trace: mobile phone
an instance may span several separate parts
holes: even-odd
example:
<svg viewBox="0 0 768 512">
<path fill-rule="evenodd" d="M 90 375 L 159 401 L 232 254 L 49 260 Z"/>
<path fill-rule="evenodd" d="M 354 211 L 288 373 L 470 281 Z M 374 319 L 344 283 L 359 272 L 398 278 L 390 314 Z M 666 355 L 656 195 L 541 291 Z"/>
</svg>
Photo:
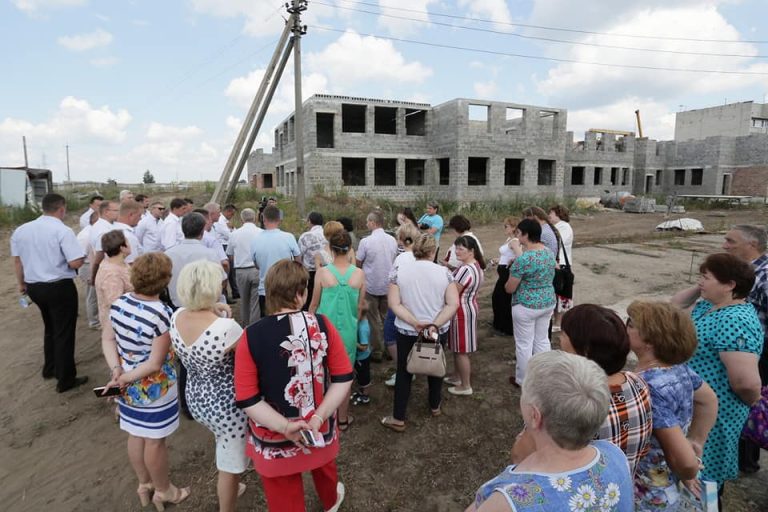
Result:
<svg viewBox="0 0 768 512">
<path fill-rule="evenodd" d="M 122 395 L 122 390 L 118 387 L 113 387 L 107 388 L 107 392 L 105 394 L 101 394 L 105 391 L 105 386 L 100 386 L 102 387 L 97 387 L 93 388 L 93 392 L 97 397 L 102 398 L 113 397 Z"/>
<path fill-rule="evenodd" d="M 310 446 L 315 446 L 316 442 L 314 438 L 313 432 L 308 430 L 302 430 L 301 429 L 300 434 L 305 445 Z"/>
</svg>

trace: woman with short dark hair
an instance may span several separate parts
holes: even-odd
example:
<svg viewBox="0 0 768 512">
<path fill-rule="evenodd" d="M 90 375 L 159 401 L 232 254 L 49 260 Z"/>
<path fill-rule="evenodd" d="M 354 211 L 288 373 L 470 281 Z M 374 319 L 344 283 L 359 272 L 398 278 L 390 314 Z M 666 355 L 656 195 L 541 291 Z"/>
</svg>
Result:
<svg viewBox="0 0 768 512">
<path fill-rule="evenodd" d="M 94 281 L 94 286 L 97 296 L 100 323 L 102 327 L 102 343 L 114 344 L 114 335 L 109 318 L 109 314 L 112 303 L 124 293 L 133 291 L 133 286 L 130 281 L 130 268 L 125 261 L 126 257 L 132 252 L 122 230 L 112 230 L 102 235 L 102 248 L 106 257 L 102 262 Z"/>
<path fill-rule="evenodd" d="M 483 248 L 478 238 L 471 231 L 471 224 L 468 218 L 462 215 L 455 215 L 448 221 L 448 227 L 454 230 L 458 237 L 468 236 L 473 238 L 478 248 L 479 254 L 483 255 Z M 445 256 L 440 262 L 453 271 L 462 265 L 456 254 L 456 243 L 454 242 L 449 248 Z"/>
<path fill-rule="evenodd" d="M 341 337 L 330 321 L 323 316 L 300 311 L 307 298 L 308 273 L 301 263 L 286 258 L 271 266 L 265 278 L 267 316 L 247 328 L 236 349 L 235 364 L 235 388 L 237 404 L 249 417 L 249 437 L 247 453 L 262 481 L 268 508 L 271 512 L 305 512 L 302 472 L 311 471 L 316 489 L 325 512 L 337 512 L 344 496 L 344 486 L 339 482 L 335 460 L 339 449 L 336 410 L 349 393 L 353 378 L 353 371 Z"/>
<path fill-rule="evenodd" d="M 709 255 L 701 265 L 698 286 L 678 293 L 672 299 L 672 303 L 684 308 L 694 306 L 691 315 L 696 329 L 698 344 L 696 351 L 688 364 L 717 394 L 719 405 L 717 420 L 707 439 L 703 452 L 703 479 L 717 481 L 721 494 L 724 482 L 738 477 L 738 440 L 751 406 L 760 399 L 761 383 L 758 368 L 758 358 L 762 351 L 763 332 L 753 305 L 745 301 L 754 283 L 754 271 L 749 264 L 728 253 Z"/>
<path fill-rule="evenodd" d="M 608 383 L 611 394 L 611 403 L 607 417 L 601 426 L 596 438 L 610 441 L 624 451 L 629 463 L 631 473 L 634 473 L 637 461 L 647 453 L 652 432 L 652 416 L 650 394 L 647 384 L 635 373 L 623 370 L 630 350 L 630 345 L 625 324 L 617 314 L 608 308 L 593 304 L 581 304 L 563 314 L 562 329 L 559 340 L 562 350 L 582 356 L 594 361 L 608 374 Z"/>
<path fill-rule="evenodd" d="M 551 349 L 548 333 L 548 328 L 555 304 L 553 282 L 555 271 L 555 256 L 541 241 L 542 226 L 536 220 L 524 219 L 518 225 L 516 230 L 517 238 L 509 242 L 516 257 L 511 267 L 505 290 L 513 295 L 512 304 L 512 311 L 516 356 L 516 370 L 514 375 L 510 377 L 510 383 L 519 387 L 523 381 L 528 360 L 535 354 Z"/>
</svg>

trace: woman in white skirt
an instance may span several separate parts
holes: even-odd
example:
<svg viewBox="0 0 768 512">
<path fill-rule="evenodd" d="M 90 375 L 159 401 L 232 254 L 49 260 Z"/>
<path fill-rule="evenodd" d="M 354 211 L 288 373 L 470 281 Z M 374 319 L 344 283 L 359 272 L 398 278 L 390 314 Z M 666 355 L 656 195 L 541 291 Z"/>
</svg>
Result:
<svg viewBox="0 0 768 512">
<path fill-rule="evenodd" d="M 171 260 L 162 253 L 148 253 L 137 258 L 132 265 L 131 280 L 134 290 L 121 296 L 112 304 L 109 317 L 115 336 L 113 342 L 103 344 L 104 355 L 113 375 L 106 386 L 123 388 L 119 400 L 120 428 L 128 433 L 128 457 L 139 481 L 138 493 L 142 506 L 149 505 L 150 498 L 158 511 L 163 511 L 165 503 L 179 504 L 191 494 L 189 488 L 178 488 L 171 483 L 169 475 L 168 450 L 164 440 L 179 427 L 179 412 L 175 370 L 168 331 L 170 324 L 171 311 L 159 298 L 160 292 L 165 289 L 171 278 Z"/>
</svg>

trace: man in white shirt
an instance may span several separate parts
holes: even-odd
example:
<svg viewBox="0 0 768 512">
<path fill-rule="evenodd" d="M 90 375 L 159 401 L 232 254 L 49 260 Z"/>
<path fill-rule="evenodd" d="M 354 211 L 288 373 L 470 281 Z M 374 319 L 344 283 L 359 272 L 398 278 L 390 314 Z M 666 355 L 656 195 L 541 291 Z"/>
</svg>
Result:
<svg viewBox="0 0 768 512">
<path fill-rule="evenodd" d="M 90 223 L 78 233 L 76 238 L 85 255 L 85 259 L 83 265 L 79 268 L 78 276 L 82 282 L 86 289 L 86 297 L 85 301 L 86 307 L 86 315 L 90 329 L 100 329 L 100 324 L 98 314 L 98 305 L 96 291 L 94 287 L 90 284 L 90 275 L 91 271 L 90 258 L 92 251 L 90 240 L 90 236 L 92 225 L 99 219 L 98 212 L 95 211 L 91 214 Z"/>
<path fill-rule="evenodd" d="M 92 286 L 99 267 L 104 257 L 101 245 L 101 238 L 103 234 L 113 229 L 112 225 L 119 215 L 119 203 L 114 201 L 105 201 L 101 203 L 99 211 L 99 220 L 91 226 L 90 242 L 93 253 L 91 260 L 91 269 L 90 282 Z"/>
<path fill-rule="evenodd" d="M 139 221 L 143 212 L 143 208 L 141 204 L 133 200 L 121 202 L 118 219 L 113 224 L 112 228 L 123 231 L 127 243 L 130 249 L 130 254 L 126 257 L 125 262 L 131 265 L 136 258 L 144 253 L 143 247 L 135 233 L 135 228 Z"/>
<path fill-rule="evenodd" d="M 227 271 L 229 270 L 229 260 L 224 249 L 217 239 L 215 235 L 212 231 L 212 222 L 207 210 L 200 208 L 192 210 L 202 215 L 206 222 L 204 229 L 203 235 L 201 240 L 204 246 L 215 251 L 223 268 Z"/>
<path fill-rule="evenodd" d="M 313 293 L 316 270 L 315 265 L 315 255 L 327 245 L 323 230 L 324 220 L 322 214 L 315 212 L 310 212 L 306 220 L 309 230 L 301 234 L 298 240 L 298 244 L 301 255 L 302 264 L 309 273 L 308 289 L 308 297 L 303 309 L 308 309 Z"/>
<path fill-rule="evenodd" d="M 241 227 L 230 233 L 227 254 L 232 258 L 233 268 L 240 293 L 241 326 L 246 327 L 258 319 L 260 314 L 259 305 L 259 272 L 254 263 L 251 252 L 253 242 L 263 230 L 256 225 L 256 212 L 250 208 L 244 208 L 240 214 L 243 223 Z"/>
<path fill-rule="evenodd" d="M 226 250 L 228 244 L 231 231 L 228 226 L 227 218 L 222 215 L 221 209 L 219 204 L 211 202 L 206 204 L 204 207 L 207 212 L 208 210 L 209 217 L 212 224 L 211 228 L 216 238 Z"/>
<path fill-rule="evenodd" d="M 100 195 L 95 195 L 91 197 L 89 204 L 89 208 L 80 216 L 79 223 L 80 229 L 84 229 L 85 227 L 90 225 L 90 220 L 91 216 L 94 212 L 98 212 L 100 205 L 104 198 Z"/>
<path fill-rule="evenodd" d="M 150 205 L 150 201 L 149 197 L 143 194 L 139 194 L 135 196 L 135 201 L 141 205 L 143 210 L 141 218 L 144 218 L 150 215 L 148 210 Z"/>
<path fill-rule="evenodd" d="M 161 252 L 163 249 L 161 241 L 161 230 L 163 223 L 161 218 L 165 208 L 162 202 L 156 201 L 149 208 L 146 215 L 144 215 L 134 231 L 145 252 Z"/>
<path fill-rule="evenodd" d="M 230 232 L 235 229 L 233 220 L 237 210 L 236 206 L 233 204 L 228 204 L 221 210 L 221 214 L 217 222 L 217 224 L 221 226 L 222 232 L 225 227 Z M 228 278 L 228 283 L 232 293 L 232 299 L 239 299 L 240 295 L 236 278 L 236 271 L 234 268 L 234 264 L 230 260 L 230 268 Z M 225 252 L 227 249 L 227 244 L 222 242 L 224 246 Z"/>
<path fill-rule="evenodd" d="M 181 227 L 181 219 L 187 211 L 187 202 L 179 198 L 174 198 L 170 204 L 170 212 L 164 220 L 161 229 L 161 236 L 160 238 L 163 251 L 167 251 L 171 248 L 180 243 L 184 238 Z"/>
<path fill-rule="evenodd" d="M 383 354 L 383 320 L 386 316 L 388 308 L 387 296 L 389 281 L 388 277 L 394 260 L 397 254 L 397 241 L 383 230 L 384 218 L 380 210 L 375 210 L 367 216 L 367 227 L 372 231 L 369 236 L 361 240 L 356 256 L 357 260 L 357 266 L 364 270 L 366 282 L 366 299 L 368 307 L 366 315 L 370 325 L 371 335 L 372 361 L 380 362 Z"/>
<path fill-rule="evenodd" d="M 119 202 L 123 202 L 129 200 L 133 201 L 134 199 L 134 195 L 132 191 L 125 189 L 120 191 L 119 196 Z"/>
<path fill-rule="evenodd" d="M 73 279 L 84 260 L 84 254 L 71 228 L 67 227 L 62 221 L 66 214 L 66 199 L 60 195 L 51 193 L 45 196 L 42 201 L 43 215 L 17 228 L 11 236 L 11 253 L 14 263 L 19 292 L 28 294 L 30 298 L 40 309 L 44 325 L 44 363 L 42 373 L 44 379 L 57 378 L 57 392 L 65 392 L 87 382 L 87 377 L 77 377 L 74 354 L 78 304 L 78 295 Z"/>
</svg>

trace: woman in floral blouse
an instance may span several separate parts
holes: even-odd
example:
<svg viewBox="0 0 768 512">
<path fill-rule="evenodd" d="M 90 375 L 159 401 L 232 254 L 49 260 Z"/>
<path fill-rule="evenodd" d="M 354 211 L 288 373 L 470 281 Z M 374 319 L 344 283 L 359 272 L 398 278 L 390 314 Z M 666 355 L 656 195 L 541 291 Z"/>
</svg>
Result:
<svg viewBox="0 0 768 512">
<path fill-rule="evenodd" d="M 605 372 L 594 362 L 582 357 L 560 351 L 551 351 L 534 356 L 530 361 L 522 389 L 520 408 L 526 427 L 535 444 L 535 451 L 518 464 L 509 466 L 496 477 L 482 485 L 477 492 L 474 504 L 467 508 L 467 512 L 497 512 L 545 510 L 550 511 L 582 511 L 591 510 L 629 512 L 633 510 L 632 481 L 624 454 L 619 448 L 606 441 L 592 439 L 606 416 L 610 399 Z"/>
<path fill-rule="evenodd" d="M 510 245 L 516 257 L 510 268 L 508 281 L 505 286 L 507 293 L 513 294 L 512 303 L 512 312 L 514 336 L 516 349 L 516 371 L 514 376 L 510 377 L 510 383 L 520 386 L 524 378 L 527 364 L 532 355 L 551 349 L 548 333 L 548 328 L 554 309 L 556 300 L 553 284 L 556 264 L 554 254 L 541 243 L 542 227 L 536 220 L 525 219 L 518 224 L 516 232 L 518 238 L 511 241 Z"/>
<path fill-rule="evenodd" d="M 269 511 L 305 512 L 302 472 L 311 471 L 318 495 L 325 511 L 336 512 L 344 498 L 344 486 L 339 482 L 335 460 L 339 450 L 336 410 L 349 393 L 353 378 L 353 370 L 340 335 L 327 318 L 300 311 L 307 298 L 308 273 L 301 264 L 292 260 L 281 260 L 270 269 L 265 280 L 267 315 L 247 328 L 238 345 L 235 363 L 235 388 L 237 404 L 249 416 L 249 432 L 247 452 L 261 478 Z M 312 435 L 314 443 L 307 441 L 307 433 Z"/>
</svg>

